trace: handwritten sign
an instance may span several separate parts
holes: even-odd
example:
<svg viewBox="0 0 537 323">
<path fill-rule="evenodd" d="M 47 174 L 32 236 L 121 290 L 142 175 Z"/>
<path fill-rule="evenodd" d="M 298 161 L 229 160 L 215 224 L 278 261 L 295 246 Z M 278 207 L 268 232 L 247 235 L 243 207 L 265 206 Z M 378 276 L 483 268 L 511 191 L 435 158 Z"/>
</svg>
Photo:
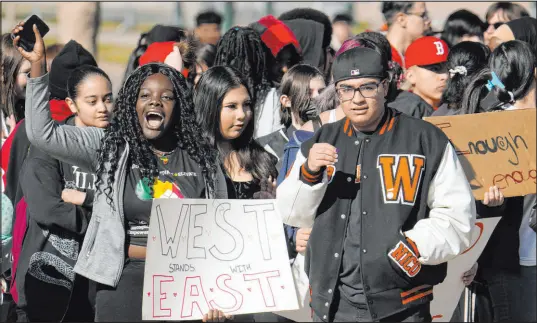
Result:
<svg viewBox="0 0 537 323">
<path fill-rule="evenodd" d="M 497 185 L 506 197 L 513 196 L 520 196 L 537 192 L 536 145 L 536 109 L 528 109 L 444 117 L 429 117 L 423 119 L 442 129 L 455 147 L 460 161 L 472 188 L 474 197 L 482 201 L 485 192 L 492 186 Z"/>
<path fill-rule="evenodd" d="M 433 287 L 433 292 L 434 298 L 431 303 L 431 314 L 434 322 L 449 322 L 459 301 L 464 285 L 462 281 L 462 277 L 463 273 L 469 270 L 477 260 L 483 251 L 500 218 L 496 217 L 477 220 L 472 233 L 472 242 L 469 248 L 460 255 L 448 262 L 447 274 L 445 280 L 440 284 Z M 312 322 L 311 311 L 309 304 L 310 297 L 308 288 L 309 282 L 306 275 L 303 271 L 304 265 L 304 258 L 300 254 L 293 265 L 293 275 L 301 303 L 299 310 L 278 312 L 276 313 L 297 322 Z M 296 272 L 301 269 L 303 272 Z"/>
<path fill-rule="evenodd" d="M 144 283 L 143 320 L 198 320 L 212 308 L 219 309 L 229 314 L 240 314 L 298 309 L 298 302 L 291 272 L 281 219 L 276 213 L 273 200 L 218 200 L 186 199 L 154 199 L 148 238 Z"/>
</svg>

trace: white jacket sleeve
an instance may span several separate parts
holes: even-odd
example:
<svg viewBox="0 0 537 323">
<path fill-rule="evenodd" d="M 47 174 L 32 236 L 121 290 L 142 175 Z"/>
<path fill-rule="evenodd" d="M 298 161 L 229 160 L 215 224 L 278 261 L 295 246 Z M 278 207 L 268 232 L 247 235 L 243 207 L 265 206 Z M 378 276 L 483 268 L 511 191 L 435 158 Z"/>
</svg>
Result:
<svg viewBox="0 0 537 323">
<path fill-rule="evenodd" d="M 300 151 L 297 154 L 296 159 L 288 176 L 277 188 L 276 205 L 283 222 L 291 226 L 302 228 L 308 228 L 313 226 L 317 210 L 322 200 L 327 188 L 328 184 L 327 176 L 325 171 L 321 182 L 313 185 L 309 185 L 303 182 L 300 178 L 301 167 L 306 160 Z"/>
<path fill-rule="evenodd" d="M 407 237 L 414 241 L 420 254 L 419 260 L 422 264 L 434 265 L 449 261 L 466 250 L 471 242 L 471 234 L 476 217 L 475 201 L 469 184 L 452 145 L 448 142 L 437 171 L 429 187 L 427 203 L 430 209 L 429 217 L 418 221 L 412 229 L 404 233 Z"/>
</svg>

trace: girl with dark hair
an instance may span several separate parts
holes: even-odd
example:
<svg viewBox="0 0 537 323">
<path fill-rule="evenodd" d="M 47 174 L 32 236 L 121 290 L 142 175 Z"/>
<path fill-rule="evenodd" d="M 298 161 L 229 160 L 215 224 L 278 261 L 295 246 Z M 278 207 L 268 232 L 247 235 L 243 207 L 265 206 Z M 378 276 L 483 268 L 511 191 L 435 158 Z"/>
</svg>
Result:
<svg viewBox="0 0 537 323">
<path fill-rule="evenodd" d="M 503 43 L 494 50 L 489 59 L 489 68 L 482 71 L 473 78 L 466 89 L 461 105 L 461 114 L 465 114 L 485 112 L 496 110 L 507 110 L 516 109 L 535 108 L 536 61 L 532 48 L 525 42 L 515 40 Z M 494 74 L 502 84 L 489 89 L 487 86 L 489 80 L 495 81 Z"/>
<path fill-rule="evenodd" d="M 32 63 L 31 73 L 27 92 L 33 94 L 26 106 L 26 126 L 30 142 L 46 153 L 62 161 L 75 164 L 96 174 L 96 190 L 93 206 L 93 211 L 80 252 L 85 257 L 79 257 L 74 268 L 76 273 L 99 283 L 96 295 L 96 321 L 141 321 L 144 270 L 149 219 L 151 211 L 153 198 L 227 198 L 227 192 L 224 178 L 216 160 L 214 151 L 202 138 L 202 131 L 196 122 L 191 93 L 184 78 L 177 70 L 164 64 L 150 63 L 140 67 L 131 74 L 119 92 L 115 106 L 116 112 L 106 129 L 91 127 L 82 128 L 56 124 L 50 117 L 48 98 L 48 75 L 46 69 L 43 40 L 35 27 L 36 44 L 32 52 L 21 50 L 21 54 Z M 17 35 L 23 27 L 18 24 L 12 32 Z M 19 39 L 18 35 L 14 41 L 15 46 Z"/>
<path fill-rule="evenodd" d="M 484 32 L 487 28 L 486 24 L 475 14 L 467 10 L 462 9 L 454 12 L 447 18 L 442 32 L 441 37 L 448 45 L 450 48 L 463 41 L 470 41 L 483 43 Z"/>
<path fill-rule="evenodd" d="M 281 168 L 282 162 L 284 155 L 284 147 L 293 136 L 294 132 L 302 127 L 306 122 L 317 118 L 318 114 L 315 107 L 312 103 L 312 99 L 316 98 L 326 87 L 323 74 L 317 68 L 310 65 L 300 64 L 292 67 L 284 76 L 279 90 L 281 107 L 280 112 L 280 120 L 284 128 L 262 137 L 257 140 L 265 149 L 278 158 L 277 170 Z"/>
<path fill-rule="evenodd" d="M 447 67 L 449 72 L 449 76 L 446 87 L 442 95 L 442 99 L 443 105 L 432 114 L 432 116 L 440 116 L 457 114 L 461 106 L 463 94 L 473 76 L 487 65 L 490 52 L 488 47 L 481 43 L 464 41 L 452 47 L 448 55 L 447 62 Z"/>
<path fill-rule="evenodd" d="M 94 314 L 92 306 L 94 300 L 90 300 L 90 284 L 87 278 L 75 274 L 73 269 L 79 254 L 84 235 L 90 220 L 94 194 L 94 184 L 95 174 L 76 165 L 59 161 L 32 145 L 20 175 L 20 183 L 27 206 L 27 226 L 15 275 L 18 297 L 17 309 L 19 321 L 94 321 Z M 67 81 L 67 103 L 74 114 L 65 120 L 65 124 L 69 126 L 106 128 L 110 123 L 113 106 L 112 95 L 112 86 L 109 78 L 100 68 L 86 65 L 73 70 Z M 56 242 L 62 241 L 61 248 Z"/>
<path fill-rule="evenodd" d="M 27 75 L 30 70 L 30 62 L 23 58 L 16 48 L 12 45 L 12 40 L 9 33 L 1 35 L 1 65 L 2 88 L 0 92 L 0 100 L 2 116 L 2 140 L 6 138 L 18 122 L 24 118 L 24 105 L 25 91 L 27 80 Z"/>
<path fill-rule="evenodd" d="M 201 78 L 196 88 L 194 100 L 194 104 L 197 115 L 197 120 L 201 127 L 204 137 L 208 138 L 209 144 L 218 151 L 219 160 L 223 167 L 228 185 L 228 198 L 243 199 L 250 199 L 261 190 L 261 183 L 271 178 L 270 182 L 277 177 L 277 171 L 275 165 L 277 160 L 262 148 L 253 138 L 254 124 L 253 122 L 255 115 L 251 98 L 246 81 L 237 70 L 229 67 L 216 66 L 206 71 Z"/>
<path fill-rule="evenodd" d="M 211 44 L 203 44 L 197 49 L 195 54 L 196 58 L 195 66 L 191 70 L 188 77 L 189 81 L 193 84 L 196 85 L 204 72 L 214 65 L 214 63 L 216 56 L 216 46 Z"/>
<path fill-rule="evenodd" d="M 281 127 L 279 118 L 278 103 L 278 99 L 276 89 L 271 87 L 268 77 L 268 67 L 266 63 L 266 56 L 260 36 L 254 29 L 247 27 L 233 27 L 225 33 L 218 43 L 217 48 L 217 52 L 214 65 L 228 66 L 234 68 L 242 74 L 245 78 L 247 83 L 247 87 L 253 101 L 255 113 L 254 125 L 254 139 L 271 133 Z"/>
<path fill-rule="evenodd" d="M 198 121 L 202 127 L 203 135 L 209 139 L 209 143 L 218 151 L 219 161 L 225 173 L 228 195 L 228 199 L 275 199 L 275 178 L 279 175 L 275 166 L 277 159 L 261 147 L 253 138 L 254 123 L 255 113 L 246 80 L 234 67 L 216 66 L 207 70 L 202 76 L 195 90 L 194 103 Z M 252 315 L 242 315 L 236 318 L 240 321 L 279 321 L 277 315 L 272 313 L 256 313 Z"/>
<path fill-rule="evenodd" d="M 478 214 L 482 217 L 502 216 L 478 261 L 476 281 L 481 282 L 476 291 L 476 313 L 480 321 L 487 322 L 514 321 L 531 322 L 536 320 L 535 301 L 535 289 L 536 264 L 535 253 L 536 237 L 534 232 L 529 226 L 528 220 L 535 204 L 535 194 L 502 199 L 504 194 L 494 185 L 485 196 L 483 201 L 476 204 Z M 480 113 L 484 112 L 536 108 L 536 93 L 537 71 L 532 48 L 526 43 L 519 41 L 509 41 L 498 46 L 490 55 L 488 67 L 483 69 L 473 77 L 464 93 L 460 114 Z M 497 203 L 493 203 L 491 208 L 490 198 L 493 194 L 500 197 Z"/>
</svg>

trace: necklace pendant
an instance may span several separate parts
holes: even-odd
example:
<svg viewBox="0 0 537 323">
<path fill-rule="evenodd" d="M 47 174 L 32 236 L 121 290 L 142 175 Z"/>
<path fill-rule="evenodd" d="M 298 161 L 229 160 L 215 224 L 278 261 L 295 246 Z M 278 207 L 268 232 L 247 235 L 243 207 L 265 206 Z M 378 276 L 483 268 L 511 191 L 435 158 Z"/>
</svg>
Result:
<svg viewBox="0 0 537 323">
<path fill-rule="evenodd" d="M 162 158 L 161 156 L 161 160 L 165 166 L 166 165 L 167 165 L 169 161 L 168 157 L 167 156 L 163 156 Z"/>
</svg>

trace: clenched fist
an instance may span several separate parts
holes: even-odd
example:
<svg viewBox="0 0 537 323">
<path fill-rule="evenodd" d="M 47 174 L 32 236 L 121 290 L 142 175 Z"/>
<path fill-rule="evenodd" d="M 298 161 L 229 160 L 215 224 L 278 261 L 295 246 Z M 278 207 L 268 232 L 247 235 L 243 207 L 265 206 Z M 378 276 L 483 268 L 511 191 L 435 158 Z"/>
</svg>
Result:
<svg viewBox="0 0 537 323">
<path fill-rule="evenodd" d="M 314 172 L 318 172 L 322 168 L 331 165 L 335 164 L 338 160 L 338 150 L 333 146 L 329 144 L 325 143 L 315 143 L 309 151 L 309 155 L 307 161 L 307 166 L 310 171 Z"/>
<path fill-rule="evenodd" d="M 310 228 L 301 228 L 297 231 L 296 238 L 296 250 L 297 252 L 302 254 L 306 251 L 307 243 L 309 239 L 312 229 Z"/>
</svg>

